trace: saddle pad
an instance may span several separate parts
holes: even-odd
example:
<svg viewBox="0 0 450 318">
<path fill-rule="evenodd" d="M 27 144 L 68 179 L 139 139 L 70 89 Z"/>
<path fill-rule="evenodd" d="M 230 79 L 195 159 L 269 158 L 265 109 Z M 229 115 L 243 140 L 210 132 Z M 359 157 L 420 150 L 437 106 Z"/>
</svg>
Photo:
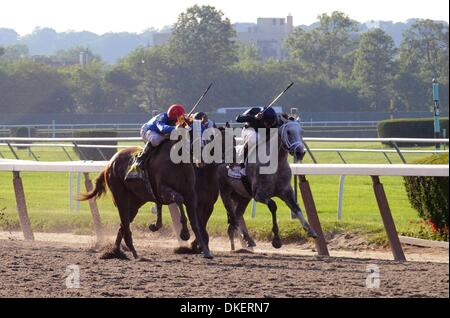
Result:
<svg viewBox="0 0 450 318">
<path fill-rule="evenodd" d="M 242 176 L 240 172 L 234 169 L 230 168 L 228 168 L 228 175 L 230 178 L 237 179 L 241 179 Z"/>
<path fill-rule="evenodd" d="M 136 161 L 137 156 L 141 153 L 142 150 L 140 150 L 131 154 L 131 155 L 130 159 L 128 163 L 127 170 L 128 172 L 126 176 L 126 180 L 136 179 L 137 180 L 141 180 L 143 181 L 148 192 L 151 197 L 155 197 L 149 178 L 149 175 L 147 169 L 143 170 L 140 174 L 136 171 L 131 171 L 132 168 Z M 146 158 L 146 161 L 148 161 L 148 158 Z"/>
<path fill-rule="evenodd" d="M 244 176 L 246 176 L 245 169 L 246 168 L 241 168 L 237 169 L 234 167 L 235 168 L 230 168 L 229 166 L 227 173 L 228 171 L 228 176 L 235 179 L 240 179 Z"/>
</svg>

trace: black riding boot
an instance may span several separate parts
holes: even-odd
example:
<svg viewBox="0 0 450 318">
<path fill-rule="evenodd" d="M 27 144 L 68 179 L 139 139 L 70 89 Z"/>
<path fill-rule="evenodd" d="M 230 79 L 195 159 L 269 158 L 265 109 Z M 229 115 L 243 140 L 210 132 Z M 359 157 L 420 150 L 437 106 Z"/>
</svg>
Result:
<svg viewBox="0 0 450 318">
<path fill-rule="evenodd" d="M 135 165 L 137 165 L 139 169 L 143 170 L 144 168 L 144 166 L 145 160 L 150 152 L 154 149 L 153 145 L 149 142 L 147 142 L 144 148 L 140 154 L 136 157 Z"/>
<path fill-rule="evenodd" d="M 142 179 L 143 177 L 143 173 L 145 162 L 152 150 L 155 149 L 151 143 L 147 142 L 143 149 L 136 157 L 135 161 L 127 173 L 125 180 L 134 179 Z"/>
</svg>

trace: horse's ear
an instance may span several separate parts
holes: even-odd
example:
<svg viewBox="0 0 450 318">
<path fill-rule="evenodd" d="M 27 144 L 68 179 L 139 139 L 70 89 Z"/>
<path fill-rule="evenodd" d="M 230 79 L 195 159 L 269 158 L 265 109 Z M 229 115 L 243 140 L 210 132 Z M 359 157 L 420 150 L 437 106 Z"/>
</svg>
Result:
<svg viewBox="0 0 450 318">
<path fill-rule="evenodd" d="M 229 122 L 227 121 L 225 124 L 226 129 L 227 128 L 231 128 L 231 126 Z"/>
<path fill-rule="evenodd" d="M 285 113 L 284 113 L 280 115 L 279 114 L 278 119 L 279 125 L 281 125 L 285 123 L 287 120 L 288 122 L 288 115 Z"/>
</svg>

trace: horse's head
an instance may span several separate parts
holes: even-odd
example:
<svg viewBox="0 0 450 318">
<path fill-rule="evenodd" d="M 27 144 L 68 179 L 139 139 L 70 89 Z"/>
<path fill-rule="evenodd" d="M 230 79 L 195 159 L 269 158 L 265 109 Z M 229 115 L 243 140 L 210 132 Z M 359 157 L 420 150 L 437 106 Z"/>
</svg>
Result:
<svg viewBox="0 0 450 318">
<path fill-rule="evenodd" d="M 205 146 L 210 143 L 221 134 L 215 130 L 209 130 L 206 139 L 203 139 L 205 130 L 212 128 L 216 128 L 215 123 L 209 119 L 206 113 L 202 112 L 198 112 L 191 115 L 188 119 L 189 126 L 191 127 L 190 131 L 191 147 L 191 151 L 195 150 L 194 149 L 193 145 L 195 142 L 202 152 Z M 205 164 L 201 155 L 198 159 L 193 157 L 194 164 L 198 167 L 203 167 Z"/>
<path fill-rule="evenodd" d="M 279 116 L 278 123 L 279 130 L 279 134 L 281 141 L 282 147 L 297 160 L 302 160 L 306 153 L 303 138 L 304 129 L 301 126 L 300 119 L 296 119 L 287 115 L 288 114 L 284 114 Z"/>
</svg>

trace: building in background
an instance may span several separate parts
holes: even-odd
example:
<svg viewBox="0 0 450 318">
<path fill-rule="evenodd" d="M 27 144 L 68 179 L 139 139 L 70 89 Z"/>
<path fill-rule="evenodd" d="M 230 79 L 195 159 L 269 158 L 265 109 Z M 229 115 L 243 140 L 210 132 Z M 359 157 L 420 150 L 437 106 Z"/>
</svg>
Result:
<svg viewBox="0 0 450 318">
<path fill-rule="evenodd" d="M 256 25 L 247 26 L 247 30 L 243 29 L 241 24 L 235 24 L 234 26 L 237 32 L 237 39 L 239 43 L 252 45 L 256 48 L 259 55 L 264 62 L 269 59 L 284 60 L 288 54 L 284 46 L 284 42 L 287 37 L 293 30 L 293 19 L 292 15 L 289 15 L 285 18 L 258 18 Z"/>
<path fill-rule="evenodd" d="M 258 18 L 256 23 L 237 23 L 233 25 L 237 34 L 237 42 L 240 43 L 254 46 L 262 60 L 265 61 L 269 59 L 284 60 L 288 54 L 284 46 L 284 42 L 287 37 L 294 29 L 292 15 L 289 15 L 285 18 Z M 153 33 L 153 45 L 163 45 L 169 42 L 171 33 L 169 32 Z"/>
</svg>

